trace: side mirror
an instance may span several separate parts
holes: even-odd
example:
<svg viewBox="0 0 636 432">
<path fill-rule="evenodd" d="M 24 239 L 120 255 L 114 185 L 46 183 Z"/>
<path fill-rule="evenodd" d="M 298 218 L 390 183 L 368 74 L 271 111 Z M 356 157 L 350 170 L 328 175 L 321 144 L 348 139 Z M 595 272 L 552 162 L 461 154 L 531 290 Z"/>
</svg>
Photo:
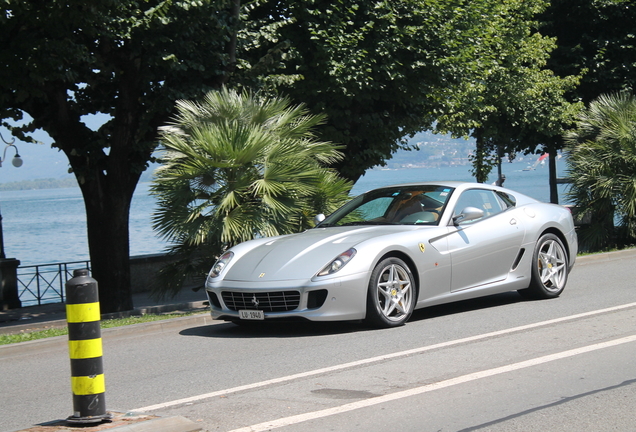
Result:
<svg viewBox="0 0 636 432">
<path fill-rule="evenodd" d="M 453 217 L 453 224 L 458 225 L 461 223 L 471 221 L 484 217 L 484 211 L 475 207 L 465 207 L 461 212 L 461 213 Z"/>
<path fill-rule="evenodd" d="M 325 215 L 321 213 L 321 214 L 316 215 L 314 219 L 315 225 L 317 225 L 321 223 L 321 222 L 325 220 Z"/>
</svg>

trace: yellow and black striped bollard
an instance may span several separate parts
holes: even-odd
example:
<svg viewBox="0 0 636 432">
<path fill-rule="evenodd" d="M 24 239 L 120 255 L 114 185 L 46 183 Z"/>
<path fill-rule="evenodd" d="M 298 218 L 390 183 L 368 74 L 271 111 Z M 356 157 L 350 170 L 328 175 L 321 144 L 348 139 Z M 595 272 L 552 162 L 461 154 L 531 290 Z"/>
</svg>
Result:
<svg viewBox="0 0 636 432">
<path fill-rule="evenodd" d="M 88 275 L 88 269 L 74 270 L 73 277 L 66 284 L 66 294 L 67 298 L 66 307 L 71 368 L 71 380 L 73 396 L 73 416 L 67 418 L 67 422 L 78 423 L 95 423 L 109 420 L 112 416 L 106 412 L 105 401 L 105 384 L 102 357 L 102 341 L 101 337 L 99 297 L 97 281 Z"/>
</svg>

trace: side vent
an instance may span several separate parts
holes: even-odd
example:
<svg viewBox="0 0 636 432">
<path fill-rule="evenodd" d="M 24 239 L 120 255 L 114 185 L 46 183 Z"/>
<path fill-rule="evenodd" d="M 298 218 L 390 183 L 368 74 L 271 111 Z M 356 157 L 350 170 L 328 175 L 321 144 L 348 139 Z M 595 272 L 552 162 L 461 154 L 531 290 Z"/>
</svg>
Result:
<svg viewBox="0 0 636 432">
<path fill-rule="evenodd" d="M 209 303 L 217 308 L 221 308 L 221 305 L 219 300 L 216 294 L 210 291 L 205 290 L 209 300 Z"/>
<path fill-rule="evenodd" d="M 322 307 L 328 295 L 328 291 L 324 289 L 321 290 L 311 291 L 308 294 L 308 298 L 307 309 L 316 309 Z"/>
<path fill-rule="evenodd" d="M 525 250 L 523 247 L 519 252 L 512 266 L 511 271 L 517 270 L 516 269 L 520 262 L 525 252 Z"/>
</svg>

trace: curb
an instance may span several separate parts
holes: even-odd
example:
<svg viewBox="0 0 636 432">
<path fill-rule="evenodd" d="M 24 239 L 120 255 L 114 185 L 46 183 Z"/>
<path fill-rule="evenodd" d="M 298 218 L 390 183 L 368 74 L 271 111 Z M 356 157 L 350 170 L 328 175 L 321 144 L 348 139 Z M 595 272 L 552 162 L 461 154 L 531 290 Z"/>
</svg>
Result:
<svg viewBox="0 0 636 432">
<path fill-rule="evenodd" d="M 578 265 L 584 265 L 591 264 L 599 262 L 606 262 L 624 259 L 631 259 L 636 258 L 636 247 L 631 249 L 626 249 L 618 251 L 607 252 L 587 255 L 577 257 L 574 269 Z"/>
<path fill-rule="evenodd" d="M 219 324 L 223 324 L 223 321 L 213 320 L 208 312 L 201 314 L 178 318 L 174 318 L 130 325 L 101 329 L 102 337 L 117 333 L 118 336 L 137 335 L 160 331 L 166 331 L 178 328 L 186 328 L 196 326 L 202 326 Z M 3 355 L 9 355 L 20 352 L 22 353 L 31 349 L 41 349 L 43 345 L 50 344 L 57 347 L 60 343 L 66 343 L 69 338 L 65 335 L 3 345 L 0 345 L 0 352 Z M 64 320 L 59 321 L 59 327 L 65 327 L 68 323 Z M 53 328 L 52 324 L 46 328 Z"/>
<path fill-rule="evenodd" d="M 203 430 L 194 422 L 181 416 L 174 417 L 160 418 L 144 422 L 137 423 L 133 425 L 129 425 L 116 428 L 109 430 L 113 432 L 198 432 Z"/>
<path fill-rule="evenodd" d="M 138 307 L 131 311 L 113 313 L 101 315 L 101 320 L 120 318 L 124 318 L 132 316 L 138 316 L 148 314 L 160 314 L 179 311 L 188 312 L 206 311 L 209 303 L 205 300 L 199 301 L 163 305 Z M 33 322 L 29 322 L 25 319 L 25 324 L 9 325 L 3 325 L 0 322 L 0 334 L 14 334 L 29 331 L 33 331 L 44 330 L 54 328 L 62 328 L 67 326 L 66 316 L 66 312 L 64 311 L 55 315 L 63 317 L 58 319 L 48 320 L 44 320 Z M 109 329 L 101 329 L 104 331 Z"/>
<path fill-rule="evenodd" d="M 15 432 L 97 432 L 106 430 L 109 432 L 203 432 L 203 429 L 196 423 L 182 416 L 161 417 L 150 415 L 131 413 L 123 413 L 109 412 L 113 416 L 112 420 L 93 425 L 88 424 L 84 425 L 74 425 L 70 424 L 65 420 L 57 420 L 37 425 L 27 429 L 21 429 Z"/>
</svg>

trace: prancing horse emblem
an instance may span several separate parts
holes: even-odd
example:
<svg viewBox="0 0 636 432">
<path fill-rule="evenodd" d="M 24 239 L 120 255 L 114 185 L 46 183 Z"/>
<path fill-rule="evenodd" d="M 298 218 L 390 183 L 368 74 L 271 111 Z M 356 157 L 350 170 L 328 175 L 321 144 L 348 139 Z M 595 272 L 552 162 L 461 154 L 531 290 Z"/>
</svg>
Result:
<svg viewBox="0 0 636 432">
<path fill-rule="evenodd" d="M 252 300 L 251 299 L 251 303 L 252 303 L 254 307 L 258 307 L 260 302 L 259 301 L 256 297 L 254 293 Z"/>
</svg>

